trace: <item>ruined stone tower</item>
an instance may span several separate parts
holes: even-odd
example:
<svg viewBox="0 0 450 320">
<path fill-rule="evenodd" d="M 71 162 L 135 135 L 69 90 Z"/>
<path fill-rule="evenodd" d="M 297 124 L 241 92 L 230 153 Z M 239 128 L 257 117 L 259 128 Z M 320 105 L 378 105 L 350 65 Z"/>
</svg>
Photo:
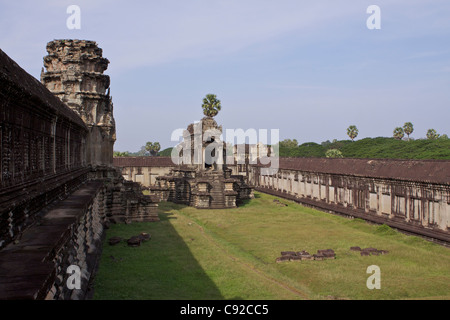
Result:
<svg viewBox="0 0 450 320">
<path fill-rule="evenodd" d="M 198 122 L 190 124 L 184 132 L 183 141 L 174 148 L 179 152 L 179 158 L 171 158 L 175 166 L 168 175 L 157 177 L 155 185 L 149 187 L 149 191 L 161 200 L 184 204 L 199 208 L 222 209 L 235 207 L 244 200 L 253 198 L 253 188 L 245 183 L 243 175 L 232 175 L 232 170 L 224 165 L 226 145 L 220 139 L 222 129 L 212 117 L 206 116 Z"/>
<path fill-rule="evenodd" d="M 116 139 L 112 100 L 109 94 L 110 77 L 103 74 L 109 63 L 108 59 L 102 57 L 102 49 L 97 46 L 96 42 L 84 40 L 54 40 L 47 44 L 48 55 L 44 57 L 45 73 L 43 67 L 41 75 L 41 82 L 53 93 L 78 114 L 89 128 L 86 155 L 88 164 L 95 166 L 112 166 L 113 146 Z"/>
</svg>

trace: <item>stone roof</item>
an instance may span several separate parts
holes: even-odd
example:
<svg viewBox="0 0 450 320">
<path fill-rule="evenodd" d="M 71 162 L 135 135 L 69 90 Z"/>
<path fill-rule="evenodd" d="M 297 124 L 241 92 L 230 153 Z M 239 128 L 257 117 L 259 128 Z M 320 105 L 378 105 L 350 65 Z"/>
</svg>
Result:
<svg viewBox="0 0 450 320">
<path fill-rule="evenodd" d="M 279 169 L 288 169 L 299 170 L 309 172 L 321 172 L 331 174 L 347 175 L 388 179 L 394 179 L 443 184 L 450 185 L 450 160 L 408 160 L 386 159 L 367 159 L 345 158 L 279 158 Z"/>
<path fill-rule="evenodd" d="M 113 165 L 116 167 L 173 167 L 177 166 L 172 161 L 171 157 L 147 156 L 143 156 L 139 157 L 113 157 Z"/>
<path fill-rule="evenodd" d="M 37 105 L 40 105 L 44 108 L 52 110 L 56 114 L 64 117 L 88 130 L 81 118 L 58 98 L 53 94 L 40 82 L 23 69 L 5 53 L 0 48 L 0 93 L 7 97 L 11 94 L 18 94 L 25 99 L 36 101 Z"/>
</svg>

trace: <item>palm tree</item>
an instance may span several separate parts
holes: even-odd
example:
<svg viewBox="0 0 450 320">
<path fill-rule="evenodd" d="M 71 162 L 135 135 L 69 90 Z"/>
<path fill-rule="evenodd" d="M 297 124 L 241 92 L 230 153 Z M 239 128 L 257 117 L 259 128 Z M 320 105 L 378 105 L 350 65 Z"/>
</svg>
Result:
<svg viewBox="0 0 450 320">
<path fill-rule="evenodd" d="M 411 135 L 414 130 L 413 125 L 411 122 L 406 122 L 403 127 L 403 130 L 405 134 L 407 134 L 408 138 L 408 142 L 410 140 L 409 136 Z"/>
<path fill-rule="evenodd" d="M 208 117 L 212 117 L 216 116 L 221 109 L 221 104 L 220 100 L 217 99 L 216 95 L 212 94 L 207 94 L 205 98 L 204 97 L 202 106 L 203 110 L 203 113 Z"/>
<path fill-rule="evenodd" d="M 355 138 L 356 138 L 358 134 L 358 130 L 356 126 L 354 125 L 352 125 L 347 128 L 347 134 L 351 139 L 353 142 Z"/>
<path fill-rule="evenodd" d="M 426 133 L 427 139 L 433 140 L 431 139 L 437 139 L 439 137 L 439 133 L 438 135 L 435 129 L 428 129 L 427 134 Z"/>
<path fill-rule="evenodd" d="M 154 142 L 156 143 L 151 142 L 147 142 L 145 146 L 145 150 L 149 152 L 151 156 L 156 156 L 159 150 L 160 150 L 160 146 L 159 142 Z"/>
<path fill-rule="evenodd" d="M 159 142 L 155 142 L 153 145 L 152 155 L 156 156 L 159 151 L 160 151 L 161 147 Z"/>
<path fill-rule="evenodd" d="M 405 133 L 403 128 L 401 127 L 396 127 L 393 132 L 393 137 L 396 139 L 400 140 L 404 137 L 404 133 Z"/>
</svg>

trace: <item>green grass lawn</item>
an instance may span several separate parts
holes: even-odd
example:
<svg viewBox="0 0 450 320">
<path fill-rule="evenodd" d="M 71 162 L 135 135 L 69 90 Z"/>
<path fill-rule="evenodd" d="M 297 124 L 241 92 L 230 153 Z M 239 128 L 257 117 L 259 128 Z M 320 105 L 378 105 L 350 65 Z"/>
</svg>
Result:
<svg viewBox="0 0 450 320">
<path fill-rule="evenodd" d="M 160 222 L 113 225 L 107 232 L 106 237 L 119 236 L 126 239 L 141 232 L 149 232 L 153 238 L 138 247 L 128 247 L 125 242 L 112 247 L 105 242 L 95 285 L 94 299 L 290 299 L 450 299 L 450 249 L 412 236 L 407 236 L 384 226 L 371 225 L 359 219 L 349 219 L 308 208 L 283 199 L 288 206 L 281 207 L 272 202 L 275 197 L 256 192 L 256 198 L 236 209 L 218 210 L 201 210 L 171 203 L 159 203 Z M 335 249 L 336 260 L 288 262 L 279 263 L 275 262 L 281 251 L 298 251 L 305 250 L 313 254 L 319 249 Z M 371 265 L 378 265 L 381 271 L 381 289 L 370 290 L 366 287 L 367 269 Z M 350 246 L 373 247 L 390 251 L 387 255 L 373 256 L 363 256 L 349 250 Z"/>
</svg>

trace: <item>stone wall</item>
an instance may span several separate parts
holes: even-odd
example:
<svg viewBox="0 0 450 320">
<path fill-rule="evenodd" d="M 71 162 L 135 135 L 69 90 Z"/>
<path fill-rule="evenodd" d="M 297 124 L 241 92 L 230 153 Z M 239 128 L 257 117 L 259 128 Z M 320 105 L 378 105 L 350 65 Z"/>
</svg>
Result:
<svg viewBox="0 0 450 320">
<path fill-rule="evenodd" d="M 68 41 L 75 49 L 62 43 L 50 44 L 51 50 L 63 50 L 64 54 L 60 57 L 56 53 L 46 60 L 47 66 L 54 73 L 43 75 L 49 85 L 64 89 L 59 99 L 42 84 L 19 67 L 16 63 L 0 50 L 0 253 L 0 299 L 83 299 L 91 296 L 90 286 L 94 278 L 101 249 L 104 225 L 108 222 L 158 221 L 157 200 L 151 196 L 143 196 L 141 184 L 125 181 L 120 172 L 112 166 L 112 146 L 115 139 L 111 100 L 100 88 L 109 85 L 109 78 L 100 76 L 106 62 L 101 56 L 101 51 L 92 42 Z M 81 274 L 81 289 L 71 289 L 67 286 L 68 266 L 80 267 Z M 90 76 L 93 71 L 99 83 L 80 86 L 81 92 L 75 92 L 77 83 Z M 99 121 L 94 124 L 90 123 L 89 114 Z M 60 76 L 61 84 L 49 78 Z M 70 109 L 62 101 L 71 103 Z M 88 90 L 101 90 L 96 93 Z"/>
<path fill-rule="evenodd" d="M 90 171 L 89 176 L 91 180 L 102 181 L 105 187 L 105 210 L 108 221 L 116 223 L 145 222 L 159 221 L 157 210 L 159 201 L 157 197 L 143 194 L 144 188 L 138 183 L 126 180 L 122 177 L 120 169 L 116 168 L 95 167 Z"/>
<path fill-rule="evenodd" d="M 38 213 L 49 204 L 55 200 L 64 197 L 76 188 L 87 179 L 87 170 L 85 158 L 85 149 L 88 130 L 84 123 L 66 106 L 41 85 L 38 81 L 29 75 L 4 53 L 0 49 L 0 139 L 1 143 L 0 164 L 0 249 L 12 241 L 29 225 L 35 222 Z"/>
<path fill-rule="evenodd" d="M 261 166 L 251 166 L 250 179 L 255 186 L 257 190 L 290 199 L 306 205 L 359 218 L 378 223 L 383 223 L 402 230 L 450 243 L 450 161 L 428 160 L 386 160 L 364 159 L 329 159 L 299 158 L 297 159 L 280 159 L 280 169 L 277 174 L 264 176 L 260 174 Z"/>
<path fill-rule="evenodd" d="M 450 243 L 450 161 L 442 160 L 402 160 L 356 159 L 298 158 L 280 158 L 280 171 L 274 175 L 261 175 L 261 166 L 248 163 L 227 166 L 234 174 L 239 173 L 247 183 L 257 190 L 290 199 L 306 205 L 329 211 L 356 217 L 377 223 L 383 223 L 402 230 Z M 115 165 L 122 168 L 122 173 L 125 177 L 138 181 L 136 173 L 151 174 L 153 180 L 174 168 L 169 158 L 159 157 L 122 157 L 114 159 Z M 171 190 L 170 181 L 162 181 L 160 199 L 164 201 L 175 199 L 176 195 Z"/>
<path fill-rule="evenodd" d="M 170 157 L 114 157 L 113 162 L 114 166 L 121 169 L 122 176 L 127 180 L 139 183 L 144 187 L 148 187 L 155 184 L 157 177 L 168 175 L 175 166 Z"/>
</svg>

